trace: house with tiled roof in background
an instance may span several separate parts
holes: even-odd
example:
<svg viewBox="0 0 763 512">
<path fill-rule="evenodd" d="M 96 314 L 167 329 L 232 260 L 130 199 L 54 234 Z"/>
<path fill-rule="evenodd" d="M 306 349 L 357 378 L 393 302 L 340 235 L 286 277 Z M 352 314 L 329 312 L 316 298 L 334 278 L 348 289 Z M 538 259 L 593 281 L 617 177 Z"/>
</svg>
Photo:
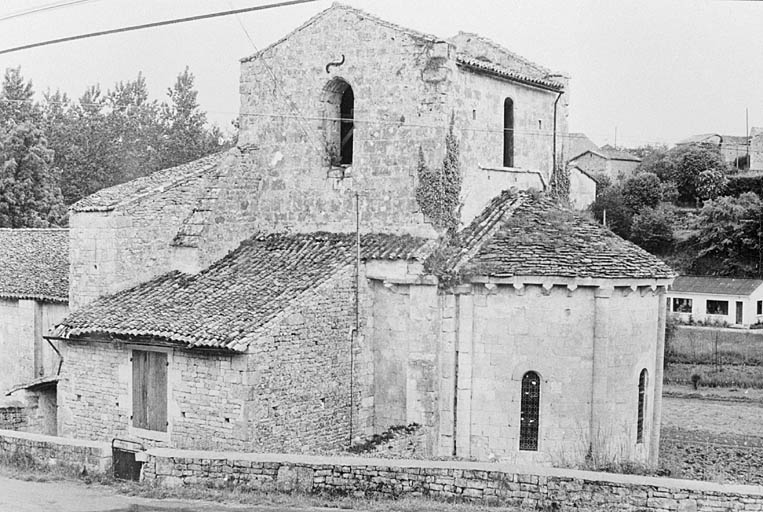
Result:
<svg viewBox="0 0 763 512">
<path fill-rule="evenodd" d="M 751 170 L 750 160 L 750 137 L 746 136 L 723 135 L 714 133 L 707 133 L 690 136 L 676 143 L 677 146 L 692 145 L 696 145 L 712 147 L 718 149 L 721 155 L 730 168 L 742 171 Z"/>
<path fill-rule="evenodd" d="M 597 150 L 587 150 L 580 154 L 570 159 L 567 164 L 571 167 L 576 167 L 585 172 L 593 176 L 605 176 L 613 182 L 621 176 L 626 176 L 633 173 L 641 161 L 640 158 L 624 150 L 609 145 L 605 145 Z"/>
<path fill-rule="evenodd" d="M 705 323 L 747 328 L 754 324 L 763 323 L 763 279 L 737 278 L 718 276 L 678 276 L 667 294 L 669 311 L 675 318 L 684 323 Z"/>
<path fill-rule="evenodd" d="M 42 337 L 50 328 L 62 320 L 68 312 L 68 294 L 69 250 L 68 229 L 13 229 L 1 228 L 0 233 L 0 355 L 0 428 L 10 428 L 56 434 L 56 381 L 60 359 L 57 354 L 57 349 Z M 12 399 L 4 397 L 14 391 Z"/>
<path fill-rule="evenodd" d="M 561 453 L 567 462 L 582 462 L 589 453 L 642 461 L 656 461 L 659 438 L 665 291 L 674 274 L 661 261 L 548 198 L 548 184 L 563 153 L 553 140 L 566 134 L 566 78 L 519 57 L 488 39 L 465 33 L 449 39 L 418 33 L 344 5 L 334 5 L 269 47 L 242 61 L 240 134 L 237 148 L 96 193 L 73 206 L 70 217 L 72 313 L 47 334 L 62 345 L 63 362 L 58 390 L 60 435 L 98 440 L 126 439 L 143 446 L 260 451 L 322 452 L 347 449 L 352 442 L 401 424 L 421 428 L 419 454 L 553 464 Z"/>
</svg>

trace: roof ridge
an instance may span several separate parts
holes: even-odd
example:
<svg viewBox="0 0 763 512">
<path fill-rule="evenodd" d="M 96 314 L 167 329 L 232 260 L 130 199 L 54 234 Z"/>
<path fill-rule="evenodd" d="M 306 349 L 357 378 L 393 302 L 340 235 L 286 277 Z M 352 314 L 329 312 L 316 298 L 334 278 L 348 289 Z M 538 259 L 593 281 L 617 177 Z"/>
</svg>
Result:
<svg viewBox="0 0 763 512">
<path fill-rule="evenodd" d="M 426 39 L 434 41 L 439 41 L 444 39 L 435 35 L 422 32 L 391 22 L 361 9 L 339 2 L 334 2 L 331 6 L 317 13 L 299 26 L 269 45 L 249 56 L 241 58 L 239 62 L 247 62 L 252 61 L 258 58 L 268 51 L 310 26 L 325 16 L 330 12 L 340 9 L 358 14 L 387 27 L 410 35 L 413 37 Z"/>
<path fill-rule="evenodd" d="M 458 255 L 456 260 L 452 263 L 452 269 L 456 272 L 460 270 L 484 245 L 497 231 L 500 227 L 501 223 L 509 213 L 513 214 L 514 211 L 525 203 L 527 199 L 526 193 L 520 192 L 514 196 L 509 189 L 494 197 L 485 209 L 490 211 L 484 221 L 480 223 L 477 227 L 483 226 L 483 229 L 479 229 L 469 238 L 477 241 L 474 243 L 470 243 L 470 248 Z"/>
<path fill-rule="evenodd" d="M 225 156 L 234 152 L 241 152 L 235 147 L 225 150 L 215 152 L 185 163 L 157 170 L 149 174 L 99 190 L 71 205 L 68 209 L 78 212 L 103 211 L 111 211 L 120 207 L 128 205 L 145 198 L 170 189 L 207 173 L 214 169 Z M 160 173 L 165 173 L 185 167 L 192 168 L 194 164 L 202 163 L 201 169 L 196 170 L 136 193 L 130 194 L 126 198 L 109 201 L 105 205 L 93 206 L 77 206 L 86 202 L 90 198 L 108 190 L 115 189 L 124 185 L 152 177 Z"/>
<path fill-rule="evenodd" d="M 525 64 L 536 69 L 540 72 L 544 73 L 547 75 L 551 75 L 555 74 L 551 69 L 541 65 L 522 56 L 516 53 L 490 38 L 474 32 L 470 32 L 459 30 L 457 34 L 451 38 L 447 39 L 450 40 L 459 35 L 475 37 L 496 49 L 507 54 Z"/>
</svg>

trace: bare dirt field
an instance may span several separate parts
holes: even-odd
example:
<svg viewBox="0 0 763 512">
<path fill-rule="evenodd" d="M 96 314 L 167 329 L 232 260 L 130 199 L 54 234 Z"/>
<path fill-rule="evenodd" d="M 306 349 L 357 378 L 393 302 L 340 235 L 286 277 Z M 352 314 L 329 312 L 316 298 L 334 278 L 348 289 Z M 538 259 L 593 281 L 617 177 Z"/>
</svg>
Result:
<svg viewBox="0 0 763 512">
<path fill-rule="evenodd" d="M 683 398 L 667 396 L 663 400 L 663 421 L 660 454 L 661 466 L 669 470 L 673 477 L 707 480 L 719 482 L 763 485 L 763 401 L 756 399 L 735 399 Z M 726 395 L 736 396 L 726 390 Z"/>
</svg>

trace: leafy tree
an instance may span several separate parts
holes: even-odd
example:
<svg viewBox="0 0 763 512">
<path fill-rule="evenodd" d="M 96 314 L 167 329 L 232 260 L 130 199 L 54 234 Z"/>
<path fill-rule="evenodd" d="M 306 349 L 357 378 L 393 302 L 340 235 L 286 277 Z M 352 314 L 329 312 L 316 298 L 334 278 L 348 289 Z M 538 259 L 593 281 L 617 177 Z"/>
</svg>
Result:
<svg viewBox="0 0 763 512">
<path fill-rule="evenodd" d="M 722 171 L 715 169 L 711 169 L 700 172 L 697 178 L 697 186 L 696 184 L 698 198 L 702 200 L 710 200 L 715 199 L 720 196 L 725 192 L 728 182 L 728 180 Z"/>
<path fill-rule="evenodd" d="M 672 228 L 672 212 L 664 208 L 645 207 L 633 216 L 631 227 L 630 239 L 635 243 L 651 253 L 663 254 L 669 251 L 672 247 L 674 243 L 674 236 Z"/>
<path fill-rule="evenodd" d="M 645 207 L 654 208 L 659 204 L 662 198 L 662 189 L 660 180 L 656 174 L 649 172 L 642 172 L 631 176 L 624 180 L 622 187 L 622 194 L 625 205 L 635 213 Z"/>
<path fill-rule="evenodd" d="M 33 100 L 34 93 L 31 81 L 25 81 L 21 73 L 20 67 L 15 68 L 6 68 L 4 75 L 2 85 L 0 92 L 0 122 L 7 127 L 13 124 L 18 124 L 24 122 L 31 122 L 35 123 L 39 121 L 40 111 Z"/>
<path fill-rule="evenodd" d="M 698 215 L 695 226 L 698 232 L 691 241 L 697 252 L 691 267 L 692 271 L 728 275 L 752 275 L 756 271 L 760 256 L 760 241 L 763 234 L 763 202 L 757 194 L 749 192 L 737 197 L 721 197 L 707 202 Z"/>
<path fill-rule="evenodd" d="M 699 175 L 704 171 L 713 170 L 725 174 L 727 166 L 717 148 L 698 145 L 685 145 L 674 148 L 669 152 L 668 157 L 672 163 L 673 167 L 670 179 L 675 183 L 678 194 L 678 201 L 685 203 L 695 203 L 699 198 L 697 187 Z"/>
<path fill-rule="evenodd" d="M 651 147 L 649 146 L 641 152 L 634 153 L 642 159 L 634 172 L 639 173 L 646 172 L 655 174 L 663 182 L 667 182 L 671 180 L 674 170 L 674 163 L 669 157 L 669 152 L 666 146 L 657 146 Z"/>
<path fill-rule="evenodd" d="M 169 167 L 182 164 L 204 156 L 220 149 L 218 142 L 222 135 L 219 129 L 214 128 L 209 131 L 206 127 L 206 114 L 201 110 L 197 100 L 197 92 L 194 88 L 194 76 L 187 67 L 178 77 L 173 87 L 168 90 L 169 104 L 162 104 L 161 117 L 164 126 L 165 136 L 161 167 Z"/>
<path fill-rule="evenodd" d="M 595 218 L 601 222 L 606 224 L 614 233 L 624 238 L 628 238 L 630 234 L 633 212 L 630 207 L 627 206 L 624 198 L 622 186 L 618 183 L 604 187 L 600 187 L 597 191 L 597 198 L 591 208 Z"/>
<path fill-rule="evenodd" d="M 3 130 L 0 136 L 0 227 L 18 228 L 23 227 L 46 227 L 52 225 L 60 225 L 64 223 L 66 213 L 58 185 L 58 176 L 51 170 L 50 165 L 53 159 L 53 152 L 47 148 L 47 142 L 41 130 L 28 123 L 22 123 Z"/>
</svg>

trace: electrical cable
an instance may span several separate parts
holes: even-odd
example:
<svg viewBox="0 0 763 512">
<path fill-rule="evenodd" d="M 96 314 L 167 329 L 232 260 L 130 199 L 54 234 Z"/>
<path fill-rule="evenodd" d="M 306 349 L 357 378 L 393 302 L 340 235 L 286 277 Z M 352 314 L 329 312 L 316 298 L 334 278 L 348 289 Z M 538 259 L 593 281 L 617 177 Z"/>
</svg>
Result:
<svg viewBox="0 0 763 512">
<path fill-rule="evenodd" d="M 0 50 L 0 55 L 23 50 L 89 38 L 157 27 L 201 20 L 256 11 L 314 2 L 319 0 L 286 0 L 279 2 L 233 10 L 219 12 L 161 21 L 106 30 L 54 39 Z"/>
</svg>

